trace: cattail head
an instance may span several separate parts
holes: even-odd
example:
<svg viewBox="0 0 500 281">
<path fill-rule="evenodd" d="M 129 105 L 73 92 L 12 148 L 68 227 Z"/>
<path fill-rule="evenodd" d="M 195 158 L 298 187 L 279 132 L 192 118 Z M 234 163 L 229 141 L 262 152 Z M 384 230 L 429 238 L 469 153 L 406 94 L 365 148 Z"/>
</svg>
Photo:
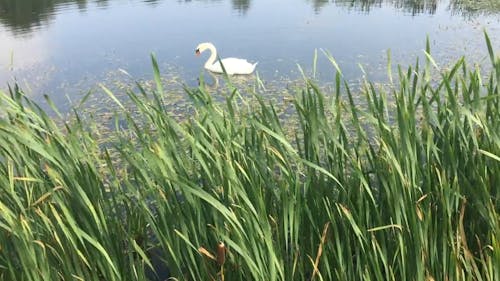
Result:
<svg viewBox="0 0 500 281">
<path fill-rule="evenodd" d="M 222 241 L 218 243 L 217 248 L 217 261 L 220 266 L 222 266 L 225 262 L 225 257 L 226 249 L 225 245 Z"/>
</svg>

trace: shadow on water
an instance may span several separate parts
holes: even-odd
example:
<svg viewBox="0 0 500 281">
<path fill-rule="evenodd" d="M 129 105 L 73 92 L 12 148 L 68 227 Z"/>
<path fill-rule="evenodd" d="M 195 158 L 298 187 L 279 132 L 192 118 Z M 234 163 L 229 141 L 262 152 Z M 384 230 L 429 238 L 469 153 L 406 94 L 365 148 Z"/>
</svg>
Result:
<svg viewBox="0 0 500 281">
<path fill-rule="evenodd" d="M 436 12 L 438 5 L 447 5 L 452 14 L 457 15 L 471 16 L 475 15 L 496 13 L 500 12 L 500 1 L 480 0 L 476 1 L 464 0 L 349 0 L 303 0 L 311 3 L 312 7 L 316 13 L 320 13 L 323 7 L 331 5 L 355 11 L 368 13 L 374 8 L 378 8 L 384 5 L 391 5 L 395 8 L 411 15 L 426 14 L 433 14 Z M 50 24 L 56 14 L 62 9 L 70 5 L 75 5 L 79 11 L 85 12 L 90 3 L 96 4 L 99 8 L 107 8 L 112 0 L 0 0 L 0 24 L 6 27 L 16 35 L 28 34 L 39 28 Z M 252 0 L 230 0 L 232 9 L 236 11 L 241 15 L 245 15 L 251 7 Z M 137 1 L 153 6 L 157 5 L 166 0 L 137 0 Z M 179 0 L 178 2 L 188 3 L 193 1 L 214 2 L 220 2 L 225 0 Z"/>
</svg>

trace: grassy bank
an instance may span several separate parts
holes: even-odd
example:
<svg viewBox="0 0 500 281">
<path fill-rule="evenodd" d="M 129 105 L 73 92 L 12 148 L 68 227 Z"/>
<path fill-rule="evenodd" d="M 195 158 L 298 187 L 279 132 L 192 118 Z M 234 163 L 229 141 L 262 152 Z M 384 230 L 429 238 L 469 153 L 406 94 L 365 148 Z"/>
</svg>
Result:
<svg viewBox="0 0 500 281">
<path fill-rule="evenodd" d="M 323 92 L 307 78 L 294 99 L 293 123 L 279 117 L 274 106 L 254 95 L 257 103 L 248 103 L 237 89 L 228 92 L 225 103 L 217 103 L 204 87 L 185 90 L 194 103 L 193 115 L 181 122 L 170 117 L 165 106 L 158 68 L 154 63 L 157 90 L 149 92 L 139 90 L 128 94 L 135 107 L 134 114 L 118 102 L 115 131 L 103 137 L 92 119 L 74 114 L 72 121 L 61 125 L 31 102 L 16 88 L 1 94 L 2 114 L 0 124 L 0 280 L 155 280 L 154 271 L 164 275 L 167 268 L 175 280 L 500 280 L 500 227 L 498 214 L 500 210 L 500 62 L 488 43 L 493 70 L 486 75 L 460 61 L 448 70 L 440 70 L 441 79 L 431 83 L 429 74 L 434 67 L 431 59 L 395 74 L 390 89 L 380 89 L 367 81 L 358 95 L 364 95 L 366 103 L 362 108 L 354 103 L 353 93 L 337 71 L 334 92 Z M 394 106 L 388 106 L 388 99 L 394 100 Z"/>
</svg>

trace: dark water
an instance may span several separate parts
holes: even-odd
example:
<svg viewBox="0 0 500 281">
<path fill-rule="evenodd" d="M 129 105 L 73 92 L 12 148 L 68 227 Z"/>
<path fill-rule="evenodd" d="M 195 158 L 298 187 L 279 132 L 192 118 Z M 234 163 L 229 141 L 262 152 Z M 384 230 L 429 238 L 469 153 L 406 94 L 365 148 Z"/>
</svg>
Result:
<svg viewBox="0 0 500 281">
<path fill-rule="evenodd" d="M 329 50 L 341 67 L 347 79 L 358 79 L 362 73 L 358 65 L 362 64 L 371 80 L 385 79 L 386 50 L 391 49 L 394 63 L 409 64 L 422 55 L 426 36 L 430 35 L 432 51 L 436 61 L 443 66 L 466 54 L 472 62 L 487 63 L 483 29 L 488 31 L 496 49 L 500 52 L 500 5 L 492 1 L 438 0 L 332 0 L 196 0 L 190 1 L 152 0 L 0 0 L 0 89 L 5 89 L 8 82 L 17 81 L 35 100 L 47 93 L 60 106 L 65 107 L 73 100 L 78 100 L 86 90 L 97 88 L 98 83 L 108 84 L 127 83 L 131 81 L 124 71 L 136 79 L 151 79 L 152 71 L 149 54 L 156 53 L 163 75 L 174 84 L 195 84 L 208 54 L 199 58 L 194 56 L 194 48 L 199 42 L 212 41 L 222 57 L 233 56 L 259 62 L 258 72 L 263 81 L 292 81 L 301 77 L 296 64 L 302 65 L 310 73 L 315 49 Z M 334 69 L 319 51 L 318 70 L 321 80 L 330 81 Z"/>
</svg>

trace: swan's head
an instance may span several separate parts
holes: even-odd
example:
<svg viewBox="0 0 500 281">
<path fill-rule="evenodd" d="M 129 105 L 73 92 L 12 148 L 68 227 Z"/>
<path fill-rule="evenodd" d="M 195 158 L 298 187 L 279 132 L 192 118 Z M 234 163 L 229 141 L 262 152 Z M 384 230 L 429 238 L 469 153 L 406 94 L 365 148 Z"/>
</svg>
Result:
<svg viewBox="0 0 500 281">
<path fill-rule="evenodd" d="M 204 42 L 206 43 L 201 43 L 197 46 L 195 50 L 195 54 L 198 56 L 203 52 L 208 49 L 216 50 L 213 44 L 208 42 Z"/>
</svg>

